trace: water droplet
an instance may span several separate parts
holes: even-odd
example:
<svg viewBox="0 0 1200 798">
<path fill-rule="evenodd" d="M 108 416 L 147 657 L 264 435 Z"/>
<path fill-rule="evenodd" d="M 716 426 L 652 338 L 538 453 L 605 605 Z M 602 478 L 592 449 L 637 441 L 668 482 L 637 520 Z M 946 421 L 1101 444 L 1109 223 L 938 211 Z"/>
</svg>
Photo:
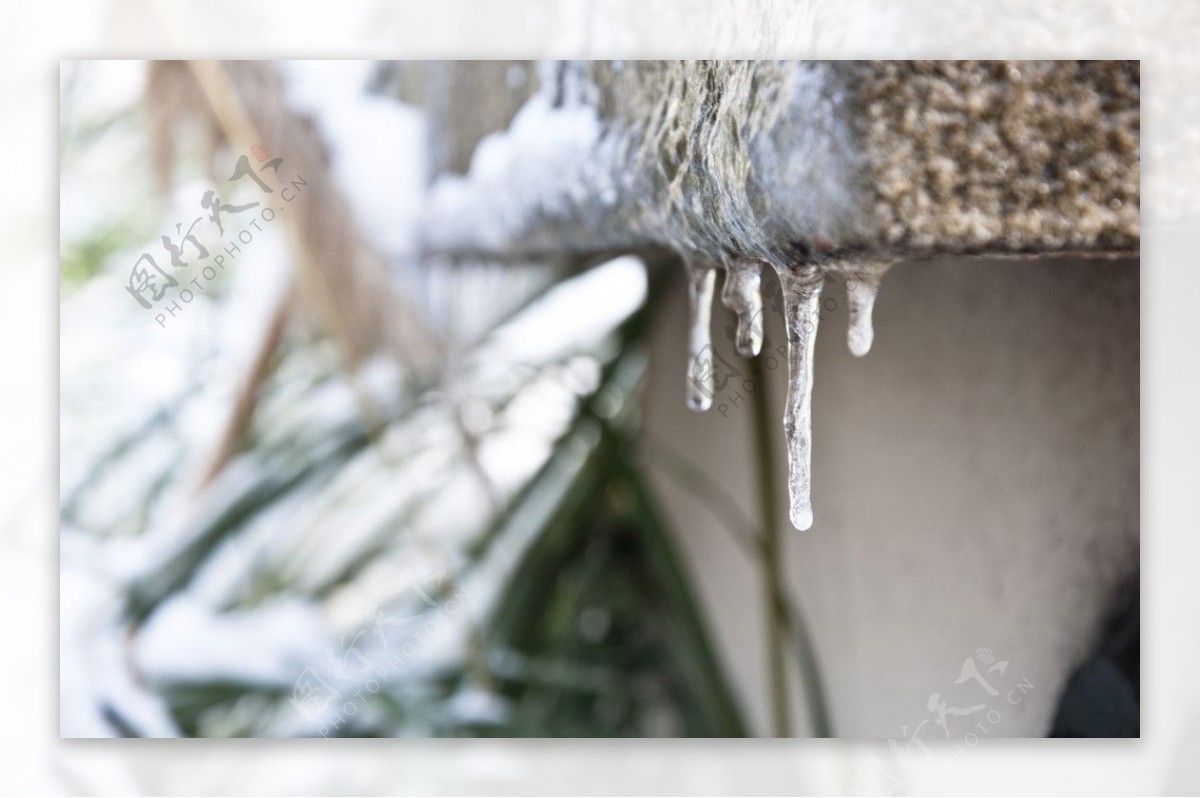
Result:
<svg viewBox="0 0 1200 798">
<path fill-rule="evenodd" d="M 725 280 L 722 292 L 722 300 L 726 307 L 737 314 L 737 331 L 735 345 L 738 354 L 744 357 L 755 357 L 761 349 L 763 338 L 763 326 L 761 290 L 761 270 L 758 261 L 739 258 L 727 264 Z"/>
<path fill-rule="evenodd" d="M 687 404 L 692 410 L 705 411 L 711 407 L 714 393 L 714 353 L 711 341 L 711 312 L 715 292 L 716 270 L 712 263 L 696 258 L 684 258 L 689 277 L 690 322 L 689 327 L 689 367 L 687 383 Z"/>
<path fill-rule="evenodd" d="M 813 382 L 813 359 L 820 309 L 819 305 L 824 278 L 817 266 L 790 267 L 777 267 L 784 304 L 785 323 L 787 332 L 789 377 L 784 422 L 785 434 L 788 442 L 790 515 L 792 525 L 801 531 L 812 527 L 813 517 L 811 505 L 811 404 Z"/>
</svg>

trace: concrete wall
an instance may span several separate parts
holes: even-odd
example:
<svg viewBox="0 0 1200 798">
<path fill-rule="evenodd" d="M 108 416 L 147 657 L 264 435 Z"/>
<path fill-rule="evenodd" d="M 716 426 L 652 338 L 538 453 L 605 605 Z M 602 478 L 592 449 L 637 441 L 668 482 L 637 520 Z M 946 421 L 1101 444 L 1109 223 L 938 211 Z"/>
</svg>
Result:
<svg viewBox="0 0 1200 798">
<path fill-rule="evenodd" d="M 876 346 L 865 359 L 853 358 L 845 348 L 845 308 L 840 289 L 827 294 L 838 303 L 823 319 L 818 344 L 814 401 L 814 527 L 803 534 L 790 529 L 782 500 L 777 510 L 787 538 L 788 586 L 809 617 L 826 680 L 837 735 L 901 738 L 928 718 L 931 692 L 962 708 L 982 694 L 955 683 L 964 660 L 985 645 L 1010 663 L 1002 682 L 1026 679 L 1034 688 L 988 731 L 993 736 L 1045 735 L 1060 688 L 1076 662 L 1086 653 L 1114 588 L 1137 573 L 1139 524 L 1139 269 L 1136 261 L 1075 260 L 1001 261 L 945 260 L 898 264 L 886 277 L 876 310 Z M 678 530 L 731 672 L 758 730 L 768 729 L 763 609 L 758 571 L 701 499 L 683 489 L 657 457 L 654 477 Z M 747 400 L 734 407 L 731 385 L 707 415 L 685 409 L 686 301 L 683 283 L 671 294 L 653 338 L 645 423 L 650 431 L 727 485 L 750 517 L 755 517 L 752 410 Z M 720 330 L 732 321 L 721 308 L 714 322 L 714 341 L 729 363 L 743 367 Z M 774 429 L 783 410 L 783 364 L 769 375 Z M 780 495 L 785 497 L 783 432 L 775 437 Z M 769 313 L 768 339 L 783 342 L 780 318 Z M 957 737 L 983 716 L 950 721 Z M 930 741 L 943 733 L 929 725 L 920 736 Z"/>
</svg>

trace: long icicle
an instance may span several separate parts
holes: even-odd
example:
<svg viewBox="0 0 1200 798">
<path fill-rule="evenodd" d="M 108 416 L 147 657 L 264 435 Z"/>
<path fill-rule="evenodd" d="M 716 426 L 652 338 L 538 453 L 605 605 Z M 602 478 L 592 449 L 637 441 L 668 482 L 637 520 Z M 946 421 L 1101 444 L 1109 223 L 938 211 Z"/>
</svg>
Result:
<svg viewBox="0 0 1200 798">
<path fill-rule="evenodd" d="M 789 455 L 789 488 L 790 504 L 789 515 L 794 528 L 808 530 L 813 522 L 811 499 L 811 405 L 813 382 L 813 360 L 824 277 L 818 267 L 810 265 L 797 267 L 776 267 L 781 286 L 788 343 L 789 378 L 784 423 Z"/>
<path fill-rule="evenodd" d="M 872 314 L 881 281 L 884 274 L 891 266 L 894 261 L 863 261 L 844 268 L 849 320 L 847 341 L 850 352 L 857 357 L 862 357 L 870 351 L 874 335 Z"/>
<path fill-rule="evenodd" d="M 711 407 L 715 390 L 714 361 L 714 352 L 711 342 L 711 322 L 712 306 L 715 292 L 716 268 L 712 263 L 699 258 L 685 257 L 684 262 L 688 270 L 690 315 L 689 332 L 689 368 L 687 378 L 687 404 L 692 410 L 705 411 Z"/>
<path fill-rule="evenodd" d="M 761 268 L 758 261 L 744 258 L 735 258 L 727 264 L 722 296 L 723 304 L 737 315 L 737 328 L 735 347 L 739 355 L 748 358 L 758 355 L 762 345 L 764 324 L 761 291 Z"/>
</svg>

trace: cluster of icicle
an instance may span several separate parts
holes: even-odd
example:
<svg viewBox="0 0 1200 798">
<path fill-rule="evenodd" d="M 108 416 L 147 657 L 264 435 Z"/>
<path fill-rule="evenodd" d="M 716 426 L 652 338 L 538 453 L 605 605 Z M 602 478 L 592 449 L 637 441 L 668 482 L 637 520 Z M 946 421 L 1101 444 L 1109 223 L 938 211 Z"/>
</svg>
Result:
<svg viewBox="0 0 1200 798">
<path fill-rule="evenodd" d="M 857 259 L 791 267 L 774 267 L 781 286 L 786 327 L 789 377 L 784 423 L 789 453 L 790 522 L 799 530 L 808 530 L 814 522 L 811 501 L 811 403 L 813 383 L 813 360 L 822 292 L 827 276 L 838 275 L 845 279 L 849 320 L 848 347 L 856 357 L 867 354 L 874 338 L 872 312 L 882 276 L 892 262 Z M 711 407 L 715 390 L 715 355 L 711 341 L 711 315 L 718 270 L 726 272 L 721 300 L 737 317 L 735 348 L 742 357 L 755 357 L 760 353 L 764 339 L 762 310 L 761 267 L 759 261 L 737 257 L 720 265 L 700 257 L 684 258 L 689 274 L 690 323 L 689 330 L 690 351 L 686 398 L 691 409 L 703 412 Z"/>
</svg>

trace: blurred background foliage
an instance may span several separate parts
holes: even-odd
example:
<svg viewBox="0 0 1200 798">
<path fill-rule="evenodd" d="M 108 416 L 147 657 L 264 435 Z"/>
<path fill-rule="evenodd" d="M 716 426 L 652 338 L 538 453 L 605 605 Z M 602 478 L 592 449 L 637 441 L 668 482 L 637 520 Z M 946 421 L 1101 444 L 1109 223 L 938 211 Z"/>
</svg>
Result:
<svg viewBox="0 0 1200 798">
<path fill-rule="evenodd" d="M 638 425 L 646 330 L 673 266 L 626 257 L 606 262 L 467 263 L 420 256 L 409 233 L 428 170 L 421 110 L 369 91 L 387 83 L 368 64 L 338 65 L 321 72 L 302 65 L 64 64 L 62 84 L 62 731 L 65 736 L 741 736 L 750 734 L 663 512 L 643 474 L 646 437 Z M 132 263 L 178 221 L 196 217 L 204 187 L 222 186 L 249 140 L 266 141 L 312 188 L 259 233 L 202 292 L 161 323 L 124 291 Z M 799 617 L 777 593 L 771 603 L 805 668 L 817 735 L 827 733 L 815 668 Z M 683 462 L 668 462 L 670 472 L 722 512 L 720 491 Z M 726 523 L 757 557 L 759 529 L 734 511 Z M 363 152 L 386 177 L 364 181 Z M 199 276 L 200 264 L 189 264 L 179 282 Z M 229 243 L 209 232 L 210 250 Z"/>
</svg>

